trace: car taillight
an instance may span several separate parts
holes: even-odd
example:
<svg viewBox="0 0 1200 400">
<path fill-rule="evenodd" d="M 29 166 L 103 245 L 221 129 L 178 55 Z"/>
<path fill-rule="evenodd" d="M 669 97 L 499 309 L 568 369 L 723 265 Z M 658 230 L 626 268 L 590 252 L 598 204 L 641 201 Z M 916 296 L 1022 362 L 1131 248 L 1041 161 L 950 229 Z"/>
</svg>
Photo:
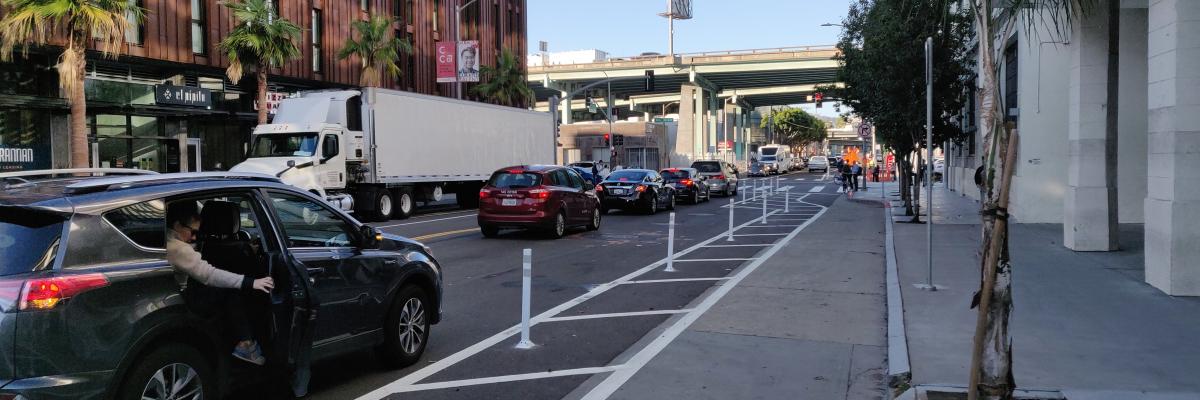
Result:
<svg viewBox="0 0 1200 400">
<path fill-rule="evenodd" d="M 638 192 L 643 192 L 648 188 L 644 185 L 639 185 L 634 189 Z"/>
<path fill-rule="evenodd" d="M 491 195 L 491 191 L 487 189 L 481 189 L 479 192 L 479 198 L 481 199 L 485 199 L 490 197 Z"/>
<path fill-rule="evenodd" d="M 17 306 L 19 310 L 41 310 L 52 309 L 63 301 L 86 291 L 106 286 L 110 283 L 102 273 L 75 275 L 26 280 L 22 286 Z"/>
<path fill-rule="evenodd" d="M 722 175 L 715 175 L 717 176 L 712 176 L 711 180 L 712 179 L 717 180 L 725 180 L 725 177 Z"/>
<path fill-rule="evenodd" d="M 691 186 L 693 185 L 693 181 L 690 179 L 684 179 L 680 181 L 681 184 L 685 186 Z"/>
<path fill-rule="evenodd" d="M 545 189 L 535 189 L 528 192 L 528 197 L 530 198 L 542 200 L 548 199 L 550 196 L 550 192 Z"/>
</svg>

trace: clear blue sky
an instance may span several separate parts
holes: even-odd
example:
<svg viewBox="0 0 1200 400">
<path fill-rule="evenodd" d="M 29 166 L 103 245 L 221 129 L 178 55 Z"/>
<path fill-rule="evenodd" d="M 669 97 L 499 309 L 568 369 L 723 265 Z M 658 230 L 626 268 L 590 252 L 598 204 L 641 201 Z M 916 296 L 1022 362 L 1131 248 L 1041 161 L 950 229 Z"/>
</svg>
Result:
<svg viewBox="0 0 1200 400">
<path fill-rule="evenodd" d="M 679 53 L 813 45 L 832 45 L 836 42 L 840 27 L 821 27 L 822 22 L 840 23 L 849 7 L 850 0 L 693 0 L 693 19 L 675 21 L 675 51 Z M 667 20 L 656 15 L 667 10 L 667 0 L 528 0 L 528 53 L 537 53 L 539 41 L 548 41 L 550 52 L 591 49 L 606 51 L 612 56 L 629 56 L 647 52 L 668 53 Z"/>
</svg>

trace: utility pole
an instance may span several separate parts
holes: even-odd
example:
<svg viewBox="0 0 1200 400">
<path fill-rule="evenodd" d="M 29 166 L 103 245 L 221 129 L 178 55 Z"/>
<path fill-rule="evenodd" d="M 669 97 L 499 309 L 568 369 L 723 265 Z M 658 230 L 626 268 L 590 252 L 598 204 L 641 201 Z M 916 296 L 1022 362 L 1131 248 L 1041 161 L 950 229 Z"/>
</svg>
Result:
<svg viewBox="0 0 1200 400">
<path fill-rule="evenodd" d="M 456 7 L 455 18 L 455 52 L 457 52 L 458 44 L 461 40 L 461 14 L 464 9 L 477 1 L 478 0 L 471 0 L 464 4 Z M 462 83 L 456 79 L 455 84 L 455 94 L 457 99 L 462 99 Z M 460 54 L 455 54 L 455 61 L 459 60 Z"/>
</svg>

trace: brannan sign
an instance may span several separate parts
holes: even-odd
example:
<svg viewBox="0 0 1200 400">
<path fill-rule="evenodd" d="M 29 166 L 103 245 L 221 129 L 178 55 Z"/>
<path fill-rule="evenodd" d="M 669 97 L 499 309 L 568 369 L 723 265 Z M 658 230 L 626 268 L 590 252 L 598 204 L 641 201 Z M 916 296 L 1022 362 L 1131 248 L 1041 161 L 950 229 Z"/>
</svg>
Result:
<svg viewBox="0 0 1200 400">
<path fill-rule="evenodd" d="M 209 89 L 185 86 L 161 85 L 155 85 L 155 103 L 161 105 L 177 105 L 199 107 L 212 107 L 211 91 Z"/>
</svg>

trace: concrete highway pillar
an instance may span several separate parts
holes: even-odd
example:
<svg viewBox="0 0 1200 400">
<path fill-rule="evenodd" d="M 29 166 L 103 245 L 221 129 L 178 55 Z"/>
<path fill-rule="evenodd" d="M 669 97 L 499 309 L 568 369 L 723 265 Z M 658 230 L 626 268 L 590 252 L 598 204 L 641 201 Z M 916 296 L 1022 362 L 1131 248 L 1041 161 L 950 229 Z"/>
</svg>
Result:
<svg viewBox="0 0 1200 400">
<path fill-rule="evenodd" d="M 696 107 L 697 105 L 694 99 L 699 88 L 695 86 L 685 84 L 681 86 L 678 123 L 676 135 L 675 152 L 686 157 L 690 155 L 689 159 L 678 164 L 685 165 L 690 165 L 691 161 L 698 159 L 695 130 L 696 128 Z"/>
<path fill-rule="evenodd" d="M 1200 296 L 1200 222 L 1200 159 L 1200 93 L 1196 90 L 1200 82 L 1200 44 L 1195 39 L 1200 36 L 1200 2 L 1193 0 L 1158 0 L 1150 2 L 1148 53 L 1148 189 L 1144 204 L 1145 220 L 1145 280 L 1169 295 Z"/>
<path fill-rule="evenodd" d="M 707 121 L 708 111 L 706 93 L 702 87 L 697 86 L 695 89 L 695 96 L 694 100 L 695 104 L 694 125 L 693 136 L 696 146 L 695 158 L 700 159 L 705 158 L 705 153 L 707 149 Z"/>
<path fill-rule="evenodd" d="M 1115 251 L 1118 245 L 1117 208 L 1117 175 L 1116 154 L 1108 154 L 1107 126 L 1108 38 L 1107 7 L 1096 7 L 1095 12 L 1075 24 L 1072 40 L 1068 114 L 1068 151 L 1067 190 L 1064 197 L 1064 246 L 1075 251 Z"/>
<path fill-rule="evenodd" d="M 561 114 L 560 123 L 565 125 L 573 123 L 572 118 L 572 99 L 568 96 L 570 89 L 559 92 L 562 100 L 561 100 L 560 104 L 561 110 Z"/>
</svg>

